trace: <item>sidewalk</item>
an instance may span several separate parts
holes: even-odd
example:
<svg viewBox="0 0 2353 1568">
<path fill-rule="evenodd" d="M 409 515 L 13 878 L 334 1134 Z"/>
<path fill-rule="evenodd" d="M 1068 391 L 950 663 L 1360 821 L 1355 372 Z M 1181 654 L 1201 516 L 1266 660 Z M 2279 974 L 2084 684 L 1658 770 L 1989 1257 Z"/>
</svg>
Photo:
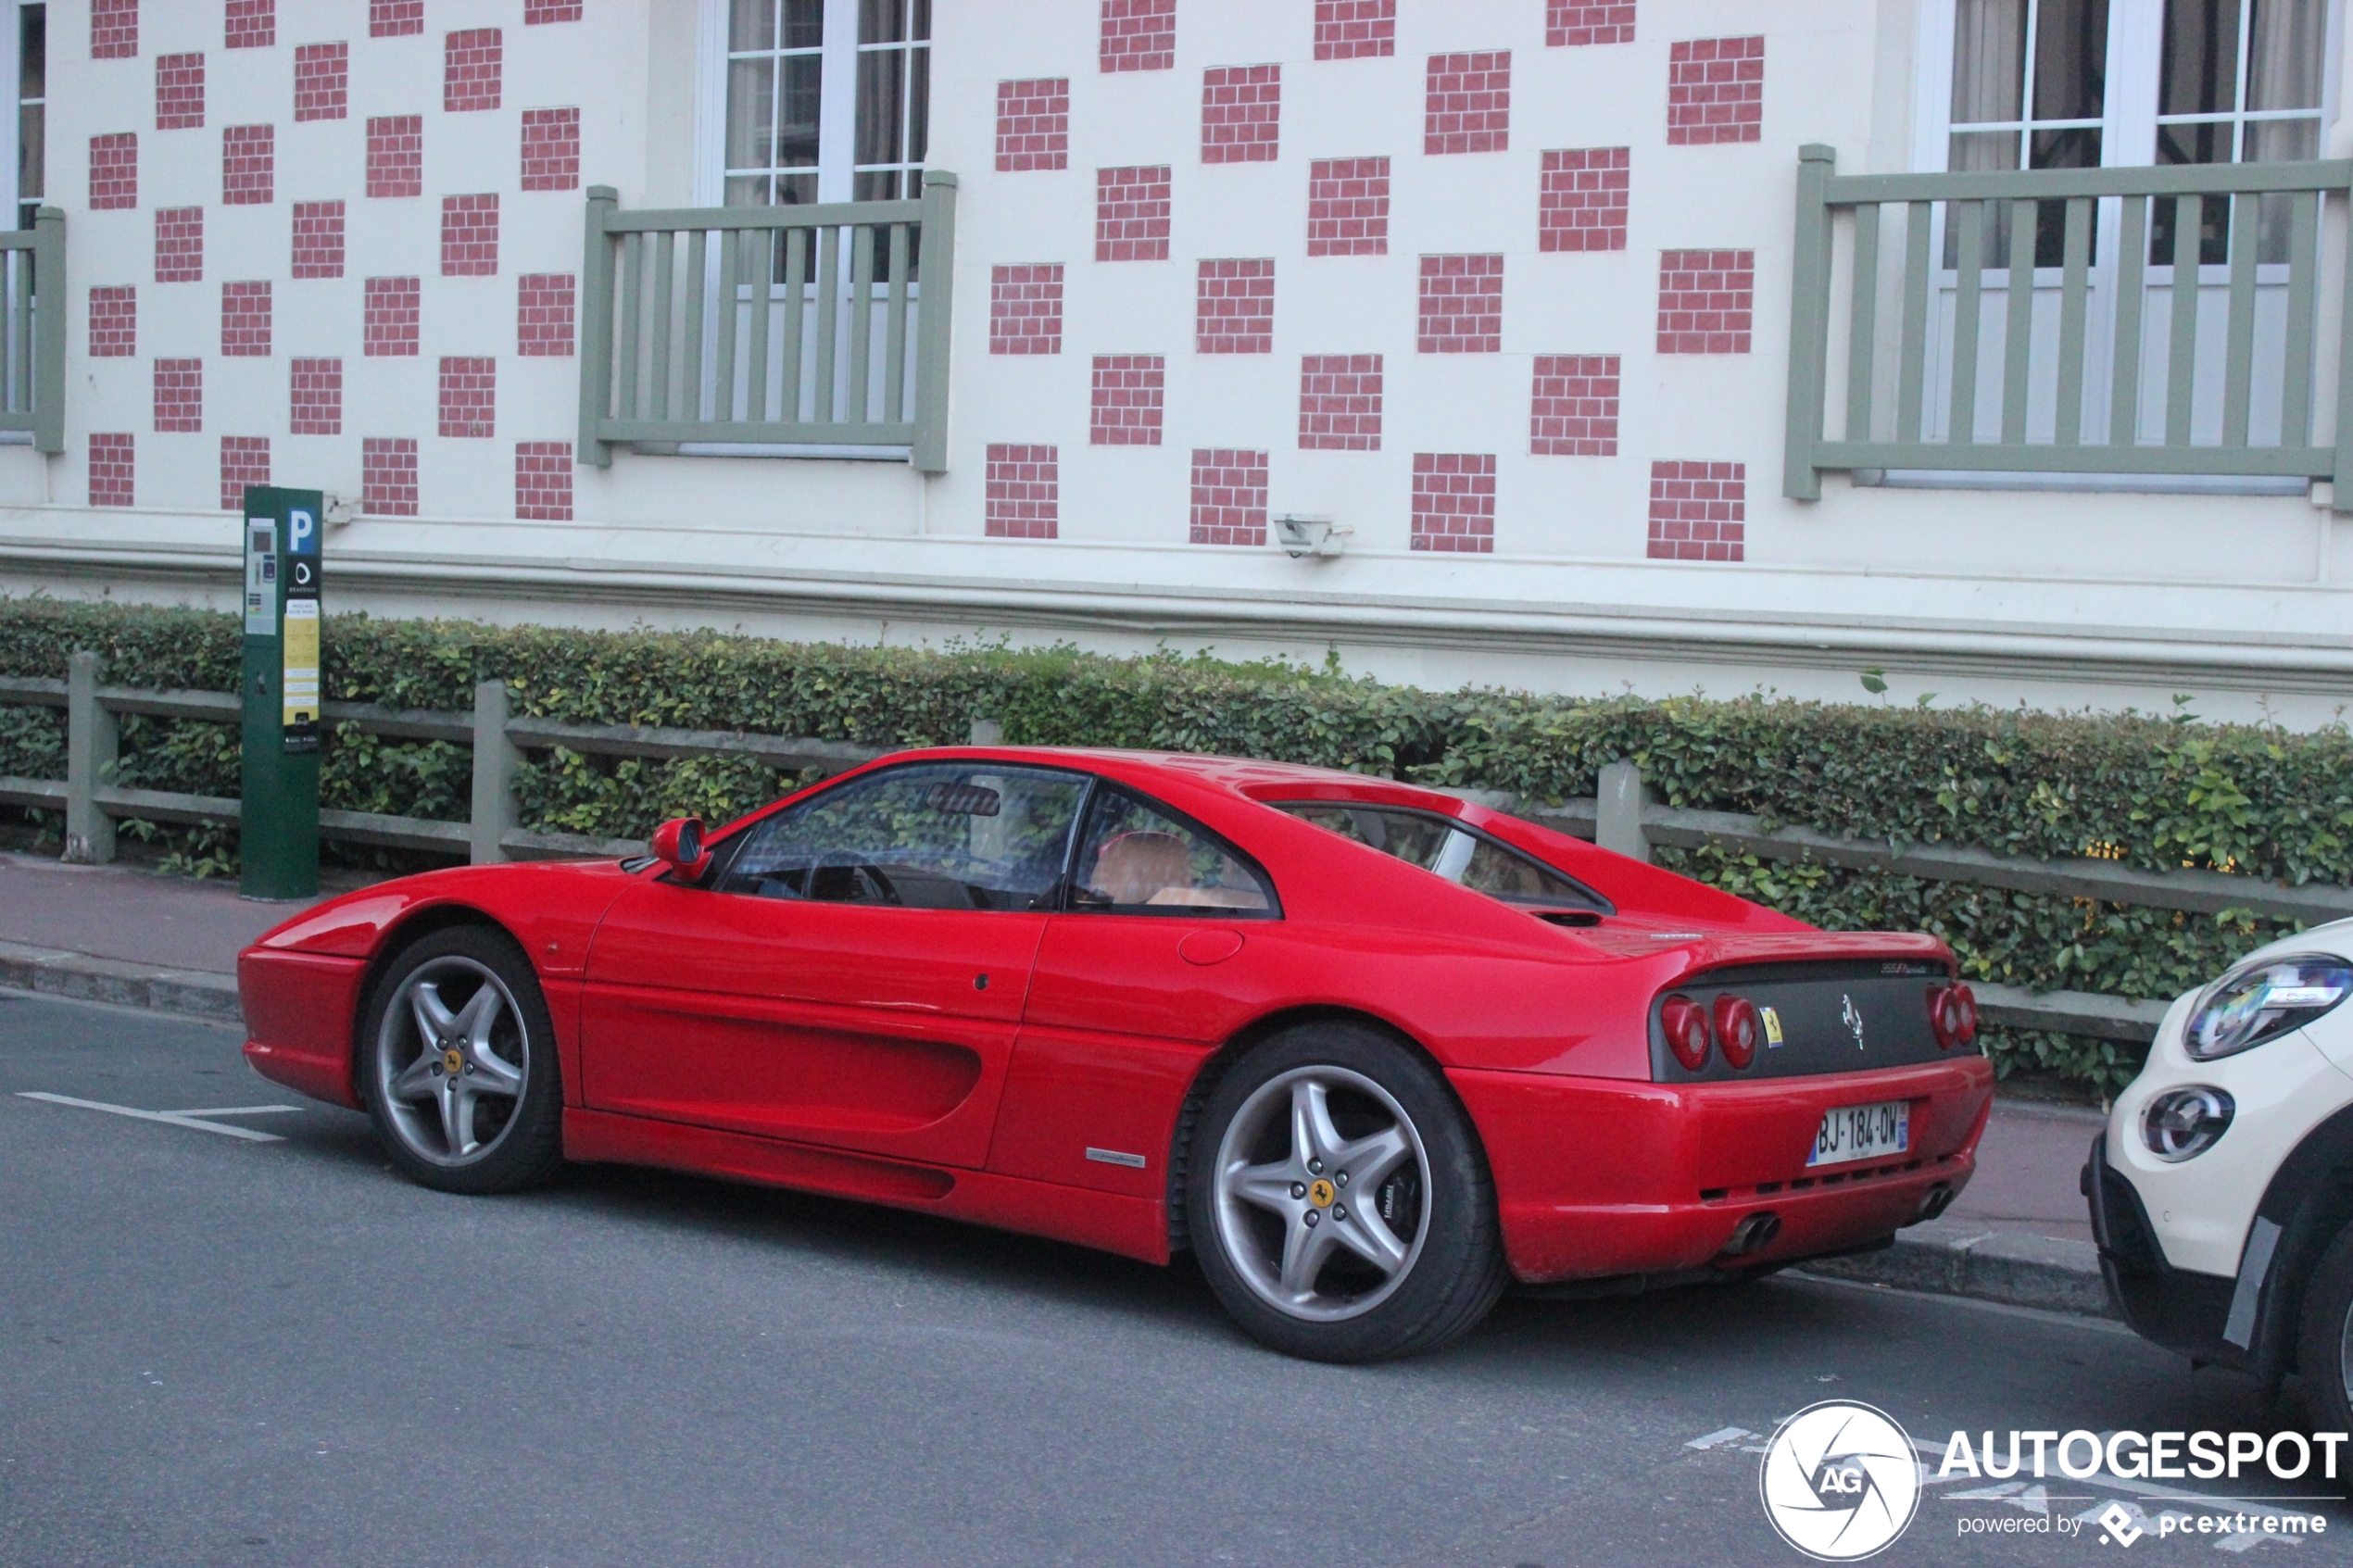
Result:
<svg viewBox="0 0 2353 1568">
<path fill-rule="evenodd" d="M 235 953 L 304 905 L 244 901 L 231 883 L 195 882 L 122 867 L 72 867 L 41 857 L 0 853 L 0 986 L 237 1022 Z M 2087 1314 L 2110 1315 L 2077 1181 L 2091 1138 L 2105 1119 L 2094 1110 L 2006 1098 L 1996 1100 L 1971 1185 L 1942 1219 L 1906 1229 L 1889 1251 L 1809 1264 L 1807 1272 L 1842 1279 Z"/>
</svg>

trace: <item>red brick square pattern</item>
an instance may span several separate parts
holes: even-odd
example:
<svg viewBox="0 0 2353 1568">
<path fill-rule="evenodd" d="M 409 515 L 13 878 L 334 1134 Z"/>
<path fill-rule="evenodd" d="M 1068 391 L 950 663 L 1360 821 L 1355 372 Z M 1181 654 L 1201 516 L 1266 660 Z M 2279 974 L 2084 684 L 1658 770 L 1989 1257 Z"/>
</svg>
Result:
<svg viewBox="0 0 2353 1568">
<path fill-rule="evenodd" d="M 1303 449 L 1345 450 L 1377 450 L 1380 447 L 1383 391 L 1383 356 L 1377 354 L 1355 355 L 1310 355 L 1302 356 L 1298 446 Z"/>
<path fill-rule="evenodd" d="M 523 21 L 526 26 L 578 21 L 582 19 L 584 12 L 584 0 L 525 0 Z"/>
<path fill-rule="evenodd" d="M 1272 258 L 1203 259 L 1198 263 L 1196 351 L 1202 354 L 1260 354 L 1272 352 L 1271 332 L 1274 307 L 1275 263 Z"/>
<path fill-rule="evenodd" d="M 1277 156 L 1281 87 L 1278 63 L 1246 67 L 1214 68 L 1204 72 L 1202 114 L 1202 160 L 1205 163 L 1274 161 Z"/>
<path fill-rule="evenodd" d="M 242 512 L 245 489 L 249 485 L 269 485 L 271 474 L 271 443 L 267 436 L 222 436 L 220 442 L 220 476 L 221 510 Z"/>
<path fill-rule="evenodd" d="M 1089 442 L 1096 445 L 1162 445 L 1164 390 L 1164 358 L 1159 356 L 1115 355 L 1093 357 Z"/>
<path fill-rule="evenodd" d="M 576 190 L 580 183 L 580 110 L 576 107 L 529 109 L 522 114 L 521 143 L 521 188 L 527 192 Z"/>
<path fill-rule="evenodd" d="M 1762 36 L 1678 42 L 1671 46 L 1668 99 L 1668 144 L 1699 144 L 1759 141 L 1761 134 L 1765 41 Z"/>
<path fill-rule="evenodd" d="M 1411 549 L 1459 553 L 1491 553 L 1493 546 L 1496 459 L 1494 455 L 1416 453 L 1414 458 Z"/>
<path fill-rule="evenodd" d="M 420 34 L 423 32 L 423 0 L 370 0 L 370 34 L 375 38 Z"/>
<path fill-rule="evenodd" d="M 1176 30 L 1176 0 L 1102 0 L 1099 48 L 1100 69 L 1104 73 L 1173 69 Z"/>
<path fill-rule="evenodd" d="M 348 113 L 348 44 L 339 42 L 297 46 L 295 58 L 295 121 L 299 122 L 345 119 Z"/>
<path fill-rule="evenodd" d="M 1550 252 L 1623 250 L 1626 245 L 1629 183 L 1629 148 L 1545 150 L 1541 173 L 1539 228 L 1540 251 Z"/>
<path fill-rule="evenodd" d="M 1531 396 L 1530 453 L 1541 456 L 1617 456 L 1621 361 L 1619 356 L 1535 356 Z"/>
<path fill-rule="evenodd" d="M 1662 252 L 1656 350 L 1663 354 L 1727 354 L 1750 352 L 1754 303 L 1754 251 L 1695 251 Z"/>
<path fill-rule="evenodd" d="M 159 433 L 195 433 L 202 429 L 202 360 L 195 358 L 157 358 L 153 363 L 153 428 Z"/>
<path fill-rule="evenodd" d="M 344 275 L 346 224 L 344 201 L 296 202 L 293 210 L 291 275 L 296 280 L 340 278 Z"/>
<path fill-rule="evenodd" d="M 340 435 L 342 431 L 342 360 L 338 358 L 297 358 L 291 360 L 290 396 L 290 433 L 297 435 Z"/>
<path fill-rule="evenodd" d="M 422 194 L 422 115 L 372 117 L 368 121 L 367 156 L 367 194 L 371 197 L 414 197 Z"/>
<path fill-rule="evenodd" d="M 225 205 L 269 205 L 274 200 L 274 129 L 273 125 L 228 126 L 223 132 L 223 200 Z"/>
<path fill-rule="evenodd" d="M 200 128 L 205 124 L 206 75 L 204 56 L 200 53 L 169 55 L 157 57 L 155 89 L 157 131 Z"/>
<path fill-rule="evenodd" d="M 1637 7 L 1633 0 L 1608 0 L 1604 3 L 1589 3 L 1585 0 L 1548 0 L 1546 24 L 1547 46 L 1579 46 L 1634 42 Z"/>
<path fill-rule="evenodd" d="M 377 277 L 365 280 L 363 307 L 363 351 L 366 357 L 416 357 L 420 348 L 420 320 L 421 280 L 414 277 Z"/>
<path fill-rule="evenodd" d="M 1395 44 L 1396 0 L 1316 0 L 1315 21 L 1315 59 L 1326 60 L 1393 56 Z"/>
<path fill-rule="evenodd" d="M 1509 50 L 1470 54 L 1433 55 L 1428 60 L 1426 91 L 1425 153 L 1428 155 L 1466 154 L 1507 149 L 1510 100 L 1511 56 Z"/>
<path fill-rule="evenodd" d="M 991 537 L 1053 539 L 1058 533 L 1058 447 L 1049 445 L 989 444 L 986 450 L 985 486 L 985 533 Z"/>
<path fill-rule="evenodd" d="M 1662 559 L 1738 561 L 1744 558 L 1744 464 L 1732 462 L 1655 461 L 1652 466 L 1647 556 Z"/>
<path fill-rule="evenodd" d="M 88 205 L 92 210 L 132 209 L 138 205 L 138 148 L 136 132 L 122 132 L 94 136 L 90 139 Z"/>
<path fill-rule="evenodd" d="M 1068 168 L 1069 97 L 1068 78 L 1006 81 L 998 83 L 996 132 L 996 170 L 1004 172 Z"/>
<path fill-rule="evenodd" d="M 412 438 L 364 438 L 362 445 L 362 512 L 376 516 L 417 516 L 419 508 L 418 481 L 418 442 Z"/>
<path fill-rule="evenodd" d="M 276 43 L 276 0 L 227 0 L 225 15 L 225 46 L 229 48 L 271 47 Z"/>
<path fill-rule="evenodd" d="M 1165 260 L 1169 254 L 1171 195 L 1171 167 L 1161 166 L 1099 169 L 1095 258 L 1099 261 Z"/>
<path fill-rule="evenodd" d="M 441 236 L 441 271 L 444 276 L 483 276 L 497 274 L 499 230 L 499 198 L 496 193 L 444 197 Z"/>
<path fill-rule="evenodd" d="M 501 103 L 503 52 L 502 31 L 495 28 L 451 31 L 445 40 L 445 112 L 465 112 L 497 109 Z"/>
<path fill-rule="evenodd" d="M 518 520 L 566 521 L 573 521 L 573 447 L 570 442 L 541 441 L 518 443 L 515 449 L 515 514 Z"/>
<path fill-rule="evenodd" d="M 89 358 L 129 358 L 136 355 L 136 297 L 134 285 L 93 287 L 89 292 Z"/>
<path fill-rule="evenodd" d="M 1390 164 L 1387 157 L 1316 160 L 1311 163 L 1308 216 L 1307 254 L 1311 256 L 1386 255 L 1390 208 Z"/>
<path fill-rule="evenodd" d="M 523 274 L 518 279 L 518 354 L 522 357 L 573 357 L 575 351 L 575 276 L 571 274 Z"/>
<path fill-rule="evenodd" d="M 222 284 L 220 353 L 225 357 L 269 357 L 272 351 L 272 283 L 267 280 L 226 282 Z"/>
<path fill-rule="evenodd" d="M 439 434 L 446 438 L 489 438 L 494 435 L 496 388 L 495 359 L 487 358 L 445 357 L 439 361 Z"/>
<path fill-rule="evenodd" d="M 92 433 L 88 439 L 88 497 L 90 506 L 129 507 L 134 504 L 134 437 L 126 433 Z"/>
<path fill-rule="evenodd" d="M 1417 352 L 1427 354 L 1501 352 L 1504 256 L 1496 255 L 1424 256 L 1421 259 Z"/>
<path fill-rule="evenodd" d="M 139 0 L 92 0 L 90 13 L 92 59 L 129 58 L 137 56 L 139 45 Z M 128 439 L 125 435 L 126 498 L 121 504 L 128 504 Z"/>
<path fill-rule="evenodd" d="M 1032 264 L 992 267 L 990 314 L 990 353 L 1000 355 L 1060 355 L 1062 347 L 1064 267 L 1061 264 Z"/>
<path fill-rule="evenodd" d="M 1233 449 L 1194 449 L 1191 455 L 1190 543 L 1198 545 L 1264 546 L 1267 540 L 1268 452 Z"/>
<path fill-rule="evenodd" d="M 155 213 L 154 267 L 156 282 L 200 281 L 204 271 L 204 210 L 201 207 L 157 208 Z"/>
</svg>

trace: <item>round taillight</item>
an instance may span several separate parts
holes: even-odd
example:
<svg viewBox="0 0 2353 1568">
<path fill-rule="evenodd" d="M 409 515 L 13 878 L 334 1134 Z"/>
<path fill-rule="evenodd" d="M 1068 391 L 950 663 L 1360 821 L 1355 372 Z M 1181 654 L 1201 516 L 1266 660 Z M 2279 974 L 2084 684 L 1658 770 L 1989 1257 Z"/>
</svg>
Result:
<svg viewBox="0 0 2353 1568">
<path fill-rule="evenodd" d="M 1661 1024 L 1667 1042 L 1677 1060 L 1687 1071 L 1697 1073 L 1705 1066 L 1710 1046 L 1706 1015 L 1700 1006 L 1684 996 L 1670 996 L 1662 1005 Z"/>
<path fill-rule="evenodd" d="M 1762 1031 L 1761 1021 L 1756 1008 L 1745 998 L 1729 995 L 1721 995 L 1715 1001 L 1713 1010 L 1716 1041 L 1730 1064 L 1737 1070 L 1746 1070 L 1754 1060 Z"/>
<path fill-rule="evenodd" d="M 1973 993 L 1966 984 L 1956 983 L 1930 988 L 1927 997 L 1932 1034 L 1941 1048 L 1948 1049 L 1973 1042 L 1977 1030 L 1977 1012 Z"/>
<path fill-rule="evenodd" d="M 1950 1003 L 1951 987 L 1944 985 L 1931 985 L 1926 994 L 1926 1004 L 1932 1035 L 1940 1048 L 1949 1050 L 1956 1044 Z"/>
</svg>

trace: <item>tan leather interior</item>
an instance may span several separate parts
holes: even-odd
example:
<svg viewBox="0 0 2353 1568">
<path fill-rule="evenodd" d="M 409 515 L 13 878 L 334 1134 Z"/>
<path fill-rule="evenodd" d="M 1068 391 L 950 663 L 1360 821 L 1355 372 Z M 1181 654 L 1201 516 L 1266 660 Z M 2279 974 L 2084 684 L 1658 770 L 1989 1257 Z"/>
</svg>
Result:
<svg viewBox="0 0 2353 1568">
<path fill-rule="evenodd" d="M 1140 831 L 1121 834 L 1103 843 L 1088 881 L 1088 888 L 1121 906 L 1154 903 L 1156 897 L 1176 889 L 1189 889 L 1194 881 L 1189 852 L 1183 839 L 1169 833 Z M 1161 897 L 1159 902 L 1176 901 Z"/>
</svg>

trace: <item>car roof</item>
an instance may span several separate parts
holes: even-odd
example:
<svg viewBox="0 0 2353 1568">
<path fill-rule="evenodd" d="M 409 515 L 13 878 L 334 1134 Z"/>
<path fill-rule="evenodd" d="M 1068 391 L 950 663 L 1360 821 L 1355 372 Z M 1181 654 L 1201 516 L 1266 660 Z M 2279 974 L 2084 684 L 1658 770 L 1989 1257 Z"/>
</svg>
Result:
<svg viewBox="0 0 2353 1568">
<path fill-rule="evenodd" d="M 1137 783 L 1157 776 L 1220 788 L 1249 798 L 1282 798 L 1291 787 L 1327 797 L 1338 790 L 1365 797 L 1408 794 L 1438 806 L 1452 807 L 1459 802 L 1441 792 L 1377 775 L 1299 763 L 1192 753 L 1125 748 L 998 746 L 934 747 L 894 753 L 879 760 L 887 762 L 981 759 L 1087 769 Z"/>
</svg>

